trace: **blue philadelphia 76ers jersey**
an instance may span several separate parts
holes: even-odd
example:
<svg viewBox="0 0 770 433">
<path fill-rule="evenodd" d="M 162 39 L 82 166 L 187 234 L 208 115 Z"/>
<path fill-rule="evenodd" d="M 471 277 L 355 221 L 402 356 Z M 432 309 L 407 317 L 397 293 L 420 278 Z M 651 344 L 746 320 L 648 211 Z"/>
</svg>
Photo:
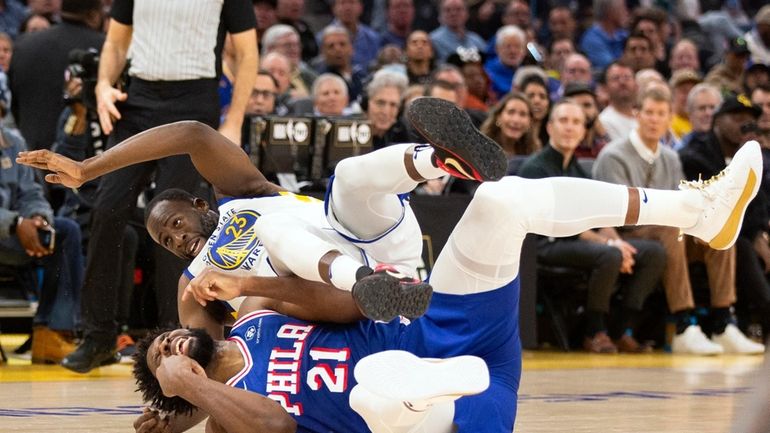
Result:
<svg viewBox="0 0 770 433">
<path fill-rule="evenodd" d="M 231 386 L 262 394 L 279 403 L 298 423 L 299 431 L 339 433 L 346 432 L 368 432 L 365 421 L 349 407 L 349 394 L 355 383 L 353 372 L 354 366 L 363 356 L 383 350 L 388 343 L 394 344 L 400 328 L 398 321 L 375 326 L 372 322 L 364 321 L 357 325 L 336 326 L 332 325 L 315 325 L 267 310 L 249 313 L 236 322 L 228 339 L 237 343 L 245 362 L 245 368 L 226 383 Z"/>
</svg>

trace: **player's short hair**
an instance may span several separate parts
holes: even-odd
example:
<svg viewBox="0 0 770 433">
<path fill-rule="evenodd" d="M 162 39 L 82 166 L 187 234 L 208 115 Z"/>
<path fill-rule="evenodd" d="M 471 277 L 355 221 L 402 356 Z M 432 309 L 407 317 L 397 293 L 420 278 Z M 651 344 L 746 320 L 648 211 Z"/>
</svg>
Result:
<svg viewBox="0 0 770 433">
<path fill-rule="evenodd" d="M 175 328 L 159 329 L 150 332 L 136 344 L 136 351 L 133 357 L 134 362 L 133 373 L 137 386 L 137 391 L 141 392 L 144 401 L 150 403 L 152 408 L 162 411 L 172 413 L 190 415 L 196 407 L 184 399 L 178 396 L 168 397 L 164 395 L 159 382 L 149 367 L 147 360 L 147 353 L 153 341 L 162 333 L 174 330 Z"/>
<path fill-rule="evenodd" d="M 187 201 L 191 203 L 197 198 L 192 194 L 181 189 L 175 188 L 171 188 L 161 192 L 150 201 L 145 208 L 144 217 L 145 224 L 147 223 L 149 216 L 154 208 L 161 202 L 166 201 Z"/>
</svg>

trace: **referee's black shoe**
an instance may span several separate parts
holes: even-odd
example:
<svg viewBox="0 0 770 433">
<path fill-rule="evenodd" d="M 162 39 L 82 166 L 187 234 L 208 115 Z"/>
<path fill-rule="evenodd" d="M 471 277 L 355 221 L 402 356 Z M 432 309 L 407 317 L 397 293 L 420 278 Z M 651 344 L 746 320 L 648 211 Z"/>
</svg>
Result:
<svg viewBox="0 0 770 433">
<path fill-rule="evenodd" d="M 116 339 L 109 340 L 109 343 L 100 341 L 93 338 L 86 337 L 77 348 L 77 349 L 62 360 L 61 365 L 70 370 L 79 373 L 87 373 L 95 368 L 119 362 L 120 358 L 116 351 L 114 343 Z"/>
<path fill-rule="evenodd" d="M 437 98 L 421 97 L 412 101 L 407 112 L 408 119 L 418 132 L 423 135 L 434 148 L 435 165 L 455 177 L 482 182 L 500 180 L 507 172 L 507 159 L 501 147 L 494 141 L 480 132 L 473 124 L 468 114 L 451 102 Z"/>
</svg>

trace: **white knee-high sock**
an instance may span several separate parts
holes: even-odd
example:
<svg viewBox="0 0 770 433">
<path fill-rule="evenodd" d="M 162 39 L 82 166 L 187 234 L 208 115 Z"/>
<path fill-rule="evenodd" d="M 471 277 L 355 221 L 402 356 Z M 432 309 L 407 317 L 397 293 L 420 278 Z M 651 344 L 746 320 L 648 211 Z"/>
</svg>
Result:
<svg viewBox="0 0 770 433">
<path fill-rule="evenodd" d="M 662 190 L 639 188 L 640 203 L 639 214 L 637 225 L 661 225 L 687 228 L 695 225 L 703 208 L 703 196 L 696 190 L 691 189 L 682 191 L 672 190 Z"/>
<path fill-rule="evenodd" d="M 371 153 L 343 160 L 335 167 L 335 179 L 332 185 L 331 201 L 335 216 L 347 229 L 360 238 L 365 239 L 374 238 L 394 225 L 402 216 L 403 206 L 397 194 L 408 193 L 416 187 L 418 182 L 410 176 L 405 157 L 411 160 L 414 168 L 420 176 L 427 179 L 438 178 L 446 173 L 432 165 L 431 158 L 433 151 L 430 147 L 418 146 L 410 158 L 406 152 L 415 148 L 415 144 L 396 144 Z"/>
</svg>

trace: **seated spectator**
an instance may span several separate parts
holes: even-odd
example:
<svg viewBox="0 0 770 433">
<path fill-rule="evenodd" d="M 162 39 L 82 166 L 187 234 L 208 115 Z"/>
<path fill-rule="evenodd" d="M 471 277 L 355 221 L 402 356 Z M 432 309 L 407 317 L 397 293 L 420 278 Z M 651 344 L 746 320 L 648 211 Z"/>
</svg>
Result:
<svg viewBox="0 0 770 433">
<path fill-rule="evenodd" d="M 655 83 L 660 84 L 666 84 L 665 80 L 661 73 L 656 70 L 651 68 L 646 68 L 648 69 L 643 69 L 635 73 L 634 77 L 637 87 L 637 91 L 640 93 L 648 87 L 648 85 Z"/>
<path fill-rule="evenodd" d="M 404 64 L 404 58 L 405 54 L 400 47 L 391 44 L 382 46 L 378 52 L 375 63 L 370 66 L 370 71 L 375 72 L 387 66 L 398 66 L 406 75 L 406 67 Z"/>
<path fill-rule="evenodd" d="M 286 24 L 277 24 L 270 27 L 262 37 L 262 53 L 265 57 L 271 53 L 276 52 L 281 54 L 288 59 L 290 66 L 290 74 L 289 81 L 291 90 L 290 94 L 295 98 L 306 97 L 310 95 L 310 88 L 318 74 L 309 67 L 302 59 L 302 46 L 300 42 L 300 36 L 296 29 Z M 275 78 L 281 82 L 281 79 L 275 74 Z"/>
<path fill-rule="evenodd" d="M 575 53 L 567 56 L 560 71 L 560 81 L 559 86 L 556 91 L 551 93 L 551 100 L 559 100 L 564 94 L 565 87 L 573 82 L 586 83 L 591 85 L 593 81 L 591 70 L 591 64 L 587 57 L 579 53 Z"/>
<path fill-rule="evenodd" d="M 548 89 L 546 83 L 540 75 L 536 74 L 524 75 L 519 85 L 517 85 L 517 89 L 526 95 L 531 104 L 533 121 L 531 127 L 537 139 L 541 144 L 548 143 L 549 139 L 546 124 L 550 108 L 550 102 Z"/>
<path fill-rule="evenodd" d="M 320 58 L 314 61 L 314 67 L 319 74 L 330 73 L 335 74 L 342 78 L 347 85 L 349 98 L 352 101 L 356 101 L 363 89 L 363 82 L 367 75 L 364 69 L 357 65 L 352 63 L 353 57 L 353 48 L 348 30 L 343 27 L 331 25 L 325 28 L 321 33 L 320 40 L 321 54 Z"/>
<path fill-rule="evenodd" d="M 564 93 L 564 98 L 569 98 L 579 105 L 583 110 L 586 120 L 585 126 L 586 130 L 585 136 L 574 153 L 576 158 L 596 158 L 601 151 L 610 141 L 609 136 L 598 117 L 599 113 L 598 106 L 595 93 L 587 83 L 571 82 L 566 87 Z"/>
<path fill-rule="evenodd" d="M 663 76 L 669 76 L 671 71 L 668 66 L 668 59 L 669 53 L 666 44 L 668 37 L 666 29 L 668 25 L 668 17 L 665 11 L 657 7 L 639 7 L 634 10 L 630 29 L 632 34 L 640 34 L 645 36 L 651 43 L 650 51 L 654 59 L 654 68 L 660 72 Z"/>
<path fill-rule="evenodd" d="M 623 50 L 622 61 L 631 67 L 635 73 L 644 69 L 655 69 L 655 58 L 652 49 L 652 42 L 644 34 L 637 32 L 630 35 L 625 41 Z"/>
<path fill-rule="evenodd" d="M 22 22 L 27 15 L 25 3 L 18 0 L 3 0 L 0 4 L 0 32 L 8 34 L 11 38 L 15 38 L 18 34 L 19 29 Z"/>
<path fill-rule="evenodd" d="M 707 133 L 711 128 L 714 113 L 719 105 L 722 103 L 722 97 L 719 89 L 712 85 L 705 83 L 700 83 L 693 87 L 689 94 L 686 102 L 688 118 L 692 127 L 691 132 L 683 137 L 681 141 L 680 148 L 686 146 L 696 135 Z"/>
<path fill-rule="evenodd" d="M 292 99 L 296 99 L 302 97 L 299 93 L 292 93 L 297 89 L 291 89 L 291 77 L 290 64 L 287 58 L 278 52 L 274 51 L 261 58 L 261 67 L 268 73 L 271 78 L 277 85 L 277 89 L 275 90 L 274 107 L 271 111 L 279 115 L 285 115 L 288 111 L 288 106 Z"/>
<path fill-rule="evenodd" d="M 722 93 L 732 92 L 733 93 L 742 93 L 743 75 L 750 53 L 745 39 L 740 37 L 735 39 L 730 40 L 728 49 L 724 57 L 723 62 L 713 67 L 705 77 L 704 81 L 718 87 Z"/>
<path fill-rule="evenodd" d="M 374 60 L 381 45 L 380 36 L 370 27 L 362 23 L 360 19 L 363 9 L 363 4 L 362 0 L 332 0 L 332 11 L 334 18 L 330 25 L 342 27 L 346 29 L 350 36 L 353 49 L 352 65 L 356 66 L 363 70 L 368 70 L 370 63 Z M 319 42 L 319 46 L 323 46 L 320 33 L 317 37 Z M 358 96 L 357 92 L 355 95 L 350 94 L 353 100 Z"/>
<path fill-rule="evenodd" d="M 516 156 L 529 156 L 541 148 L 531 126 L 534 122 L 530 100 L 524 94 L 517 91 L 512 91 L 503 97 L 490 111 L 488 117 L 479 130 L 499 144 L 508 158 L 511 159 Z"/>
<path fill-rule="evenodd" d="M 754 18 L 755 23 L 754 28 L 747 32 L 744 36 L 751 54 L 751 60 L 753 63 L 766 64 L 770 64 L 770 5 L 764 5 L 757 13 Z"/>
<path fill-rule="evenodd" d="M 745 93 L 750 95 L 756 87 L 770 83 L 770 66 L 763 64 L 753 64 L 747 68 L 744 73 L 744 79 L 743 86 Z"/>
<path fill-rule="evenodd" d="M 372 128 L 374 150 L 396 143 L 409 142 L 409 137 L 407 131 L 403 123 L 398 118 L 402 99 L 408 85 L 408 80 L 404 75 L 397 72 L 386 70 L 377 71 L 366 88 L 367 99 L 364 110 Z"/>
<path fill-rule="evenodd" d="M 561 80 L 561 72 L 563 71 L 565 63 L 568 57 L 575 53 L 574 42 L 570 39 L 563 38 L 559 39 L 554 39 L 548 47 L 548 53 L 545 65 L 547 74 L 552 78 L 557 80 Z"/>
<path fill-rule="evenodd" d="M 763 153 L 770 154 L 770 84 L 757 86 L 751 94 L 751 100 L 753 104 L 761 108 L 762 112 L 761 116 L 757 120 L 757 137 L 763 147 L 763 152 Z M 766 178 L 770 179 L 770 170 L 766 169 L 765 174 Z"/>
<path fill-rule="evenodd" d="M 56 23 L 49 17 L 44 15 L 36 14 L 30 14 L 20 25 L 19 34 L 32 33 L 50 28 L 50 27 Z"/>
<path fill-rule="evenodd" d="M 253 116 L 264 116 L 274 114 L 278 85 L 277 80 L 266 70 L 260 69 L 257 74 L 254 85 L 245 109 L 245 114 Z"/>
<path fill-rule="evenodd" d="M 348 113 L 347 107 L 349 102 L 348 88 L 344 80 L 336 74 L 328 73 L 320 75 L 316 80 L 312 88 L 313 114 L 319 116 L 342 116 Z"/>
<path fill-rule="evenodd" d="M 319 50 L 316 38 L 307 22 L 303 20 L 305 9 L 305 0 L 277 0 L 276 15 L 280 24 L 285 24 L 294 28 L 299 36 L 300 45 L 300 51 L 303 61 L 308 62 L 319 54 Z"/>
<path fill-rule="evenodd" d="M 594 23 L 583 35 L 580 41 L 580 50 L 587 55 L 591 62 L 592 66 L 598 70 L 602 70 L 622 56 L 624 43 L 629 33 L 625 30 L 629 17 L 628 11 L 625 0 L 595 0 L 593 9 Z"/>
<path fill-rule="evenodd" d="M 460 46 L 468 48 L 474 47 L 481 51 L 485 49 L 485 42 L 479 35 L 466 29 L 466 25 L 468 18 L 468 12 L 466 4 L 463 0 L 441 0 L 440 5 L 439 20 L 442 25 L 430 33 L 430 39 L 433 45 L 435 52 L 436 60 L 442 62 Z"/>
<path fill-rule="evenodd" d="M 720 172 L 726 167 L 726 163 L 745 142 L 756 138 L 756 121 L 762 115 L 762 110 L 751 102 L 746 95 L 728 95 L 716 111 L 710 132 L 696 137 L 679 152 L 686 179 L 695 180 L 709 177 Z M 736 284 L 742 300 L 757 307 L 761 313 L 763 330 L 770 331 L 770 283 L 766 277 L 770 268 L 770 245 L 768 235 L 770 228 L 770 220 L 768 213 L 766 191 L 760 191 L 747 208 L 736 245 Z M 724 334 L 729 332 L 740 335 L 735 323 L 731 322 Z M 733 352 L 749 352 L 750 345 L 743 345 L 733 348 Z M 754 347 L 758 353 L 763 352 L 764 347 Z"/>
<path fill-rule="evenodd" d="M 548 46 L 553 46 L 556 41 L 563 40 L 568 40 L 574 43 L 576 34 L 577 24 L 569 7 L 565 5 L 557 5 L 549 10 L 546 25 L 540 29 L 538 40 Z"/>
<path fill-rule="evenodd" d="M 702 72 L 698 53 L 698 49 L 694 42 L 688 39 L 681 39 L 672 48 L 669 60 L 669 67 L 672 74 L 680 69 L 690 69 L 700 73 Z"/>
<path fill-rule="evenodd" d="M 434 53 L 431 41 L 427 33 L 421 30 L 416 30 L 411 33 L 407 39 L 405 51 L 407 74 L 410 84 L 425 84 L 430 80 L 430 76 L 434 66 Z"/>
<path fill-rule="evenodd" d="M 256 21 L 257 39 L 258 46 L 262 46 L 262 38 L 268 29 L 274 25 L 277 24 L 278 20 L 276 13 L 277 4 L 277 0 L 252 0 Z"/>
<path fill-rule="evenodd" d="M 701 78 L 699 74 L 693 70 L 681 69 L 673 74 L 669 82 L 669 86 L 672 91 L 672 107 L 673 113 L 671 123 L 671 129 L 676 138 L 680 140 L 692 131 L 692 126 L 689 119 L 687 107 L 688 96 L 694 87 L 701 82 Z"/>
<path fill-rule="evenodd" d="M 474 48 L 468 49 L 462 48 L 458 48 L 457 52 L 449 56 L 446 63 L 456 66 L 461 71 L 468 90 L 464 101 L 463 108 L 470 109 L 486 112 L 490 106 L 494 101 L 494 97 L 490 90 L 490 81 L 483 67 L 484 61 L 484 55 Z"/>
<path fill-rule="evenodd" d="M 638 125 L 634 113 L 634 108 L 636 103 L 637 85 L 634 79 L 633 70 L 628 66 L 622 63 L 616 62 L 607 67 L 602 77 L 602 81 L 606 87 L 609 100 L 609 105 L 600 113 L 599 118 L 609 134 L 611 141 L 626 139 L 630 131 Z"/>
<path fill-rule="evenodd" d="M 14 161 L 19 152 L 27 150 L 23 138 L 17 133 L 0 127 L 0 152 L 2 152 L 3 172 L 0 188 L 5 199 L 0 208 L 0 263 L 14 267 L 33 266 L 36 260 L 43 264 L 44 274 L 37 311 L 33 322 L 32 363 L 57 363 L 76 348 L 70 339 L 79 323 L 80 288 L 83 282 L 84 266 L 82 252 L 80 227 L 70 218 L 54 218 L 53 211 L 43 194 L 42 187 L 36 183 L 34 172 L 30 167 L 19 165 Z M 41 240 L 46 237 L 48 241 L 44 244 Z"/>
<path fill-rule="evenodd" d="M 12 58 L 13 52 L 13 48 L 14 44 L 9 35 L 5 33 L 0 33 L 0 69 L 4 72 L 8 72 Z"/>
<path fill-rule="evenodd" d="M 660 241 L 666 250 L 666 266 L 662 277 L 669 308 L 676 321 L 676 332 L 672 341 L 672 352 L 706 355 L 728 352 L 755 353 L 764 349 L 746 338 L 732 323 L 731 308 L 736 299 L 735 276 L 735 248 L 717 250 L 688 236 L 681 243 L 679 231 L 658 226 L 625 228 L 623 232 L 624 239 L 637 238 Z M 682 165 L 676 152 L 660 144 L 660 140 L 667 132 L 671 114 L 670 93 L 664 85 L 653 85 L 641 94 L 639 99 L 638 126 L 632 130 L 627 138 L 612 142 L 601 152 L 593 167 L 594 179 L 643 188 L 643 202 L 661 200 L 655 195 L 668 193 L 660 190 L 678 190 L 683 176 Z M 714 333 L 710 341 L 697 324 L 693 311 L 695 307 L 688 267 L 690 261 L 702 261 L 706 266 L 711 297 L 711 314 Z M 684 188 L 698 188 L 692 185 Z"/>
<path fill-rule="evenodd" d="M 537 252 L 538 262 L 546 265 L 578 268 L 589 273 L 587 302 L 585 315 L 586 321 L 583 346 L 587 351 L 595 353 L 615 353 L 619 351 L 634 353 L 651 351 L 649 347 L 638 343 L 633 336 L 634 329 L 638 326 L 645 300 L 657 287 L 665 264 L 665 250 L 658 242 L 636 238 L 625 242 L 614 228 L 598 230 L 590 230 L 568 238 L 539 237 Z M 528 178 L 539 178 L 559 176 L 590 178 L 577 162 L 574 152 L 584 138 L 586 120 L 582 108 L 574 101 L 566 100 L 556 103 L 550 114 L 547 124 L 550 140 L 542 149 L 524 162 L 516 175 Z M 610 312 L 610 299 L 619 282 L 623 296 L 622 325 L 613 332 L 609 332 L 607 318 Z"/>
<path fill-rule="evenodd" d="M 403 50 L 406 46 L 407 37 L 412 33 L 415 10 L 413 0 L 386 0 L 387 14 L 387 29 L 382 35 L 381 42 L 381 46 L 392 44 L 397 46 Z"/>
<path fill-rule="evenodd" d="M 485 69 L 492 82 L 492 90 L 497 97 L 504 95 L 510 91 L 514 74 L 524 58 L 526 47 L 526 34 L 518 27 L 509 25 L 497 30 L 495 48 L 496 57 L 488 60 L 485 65 Z"/>
</svg>

